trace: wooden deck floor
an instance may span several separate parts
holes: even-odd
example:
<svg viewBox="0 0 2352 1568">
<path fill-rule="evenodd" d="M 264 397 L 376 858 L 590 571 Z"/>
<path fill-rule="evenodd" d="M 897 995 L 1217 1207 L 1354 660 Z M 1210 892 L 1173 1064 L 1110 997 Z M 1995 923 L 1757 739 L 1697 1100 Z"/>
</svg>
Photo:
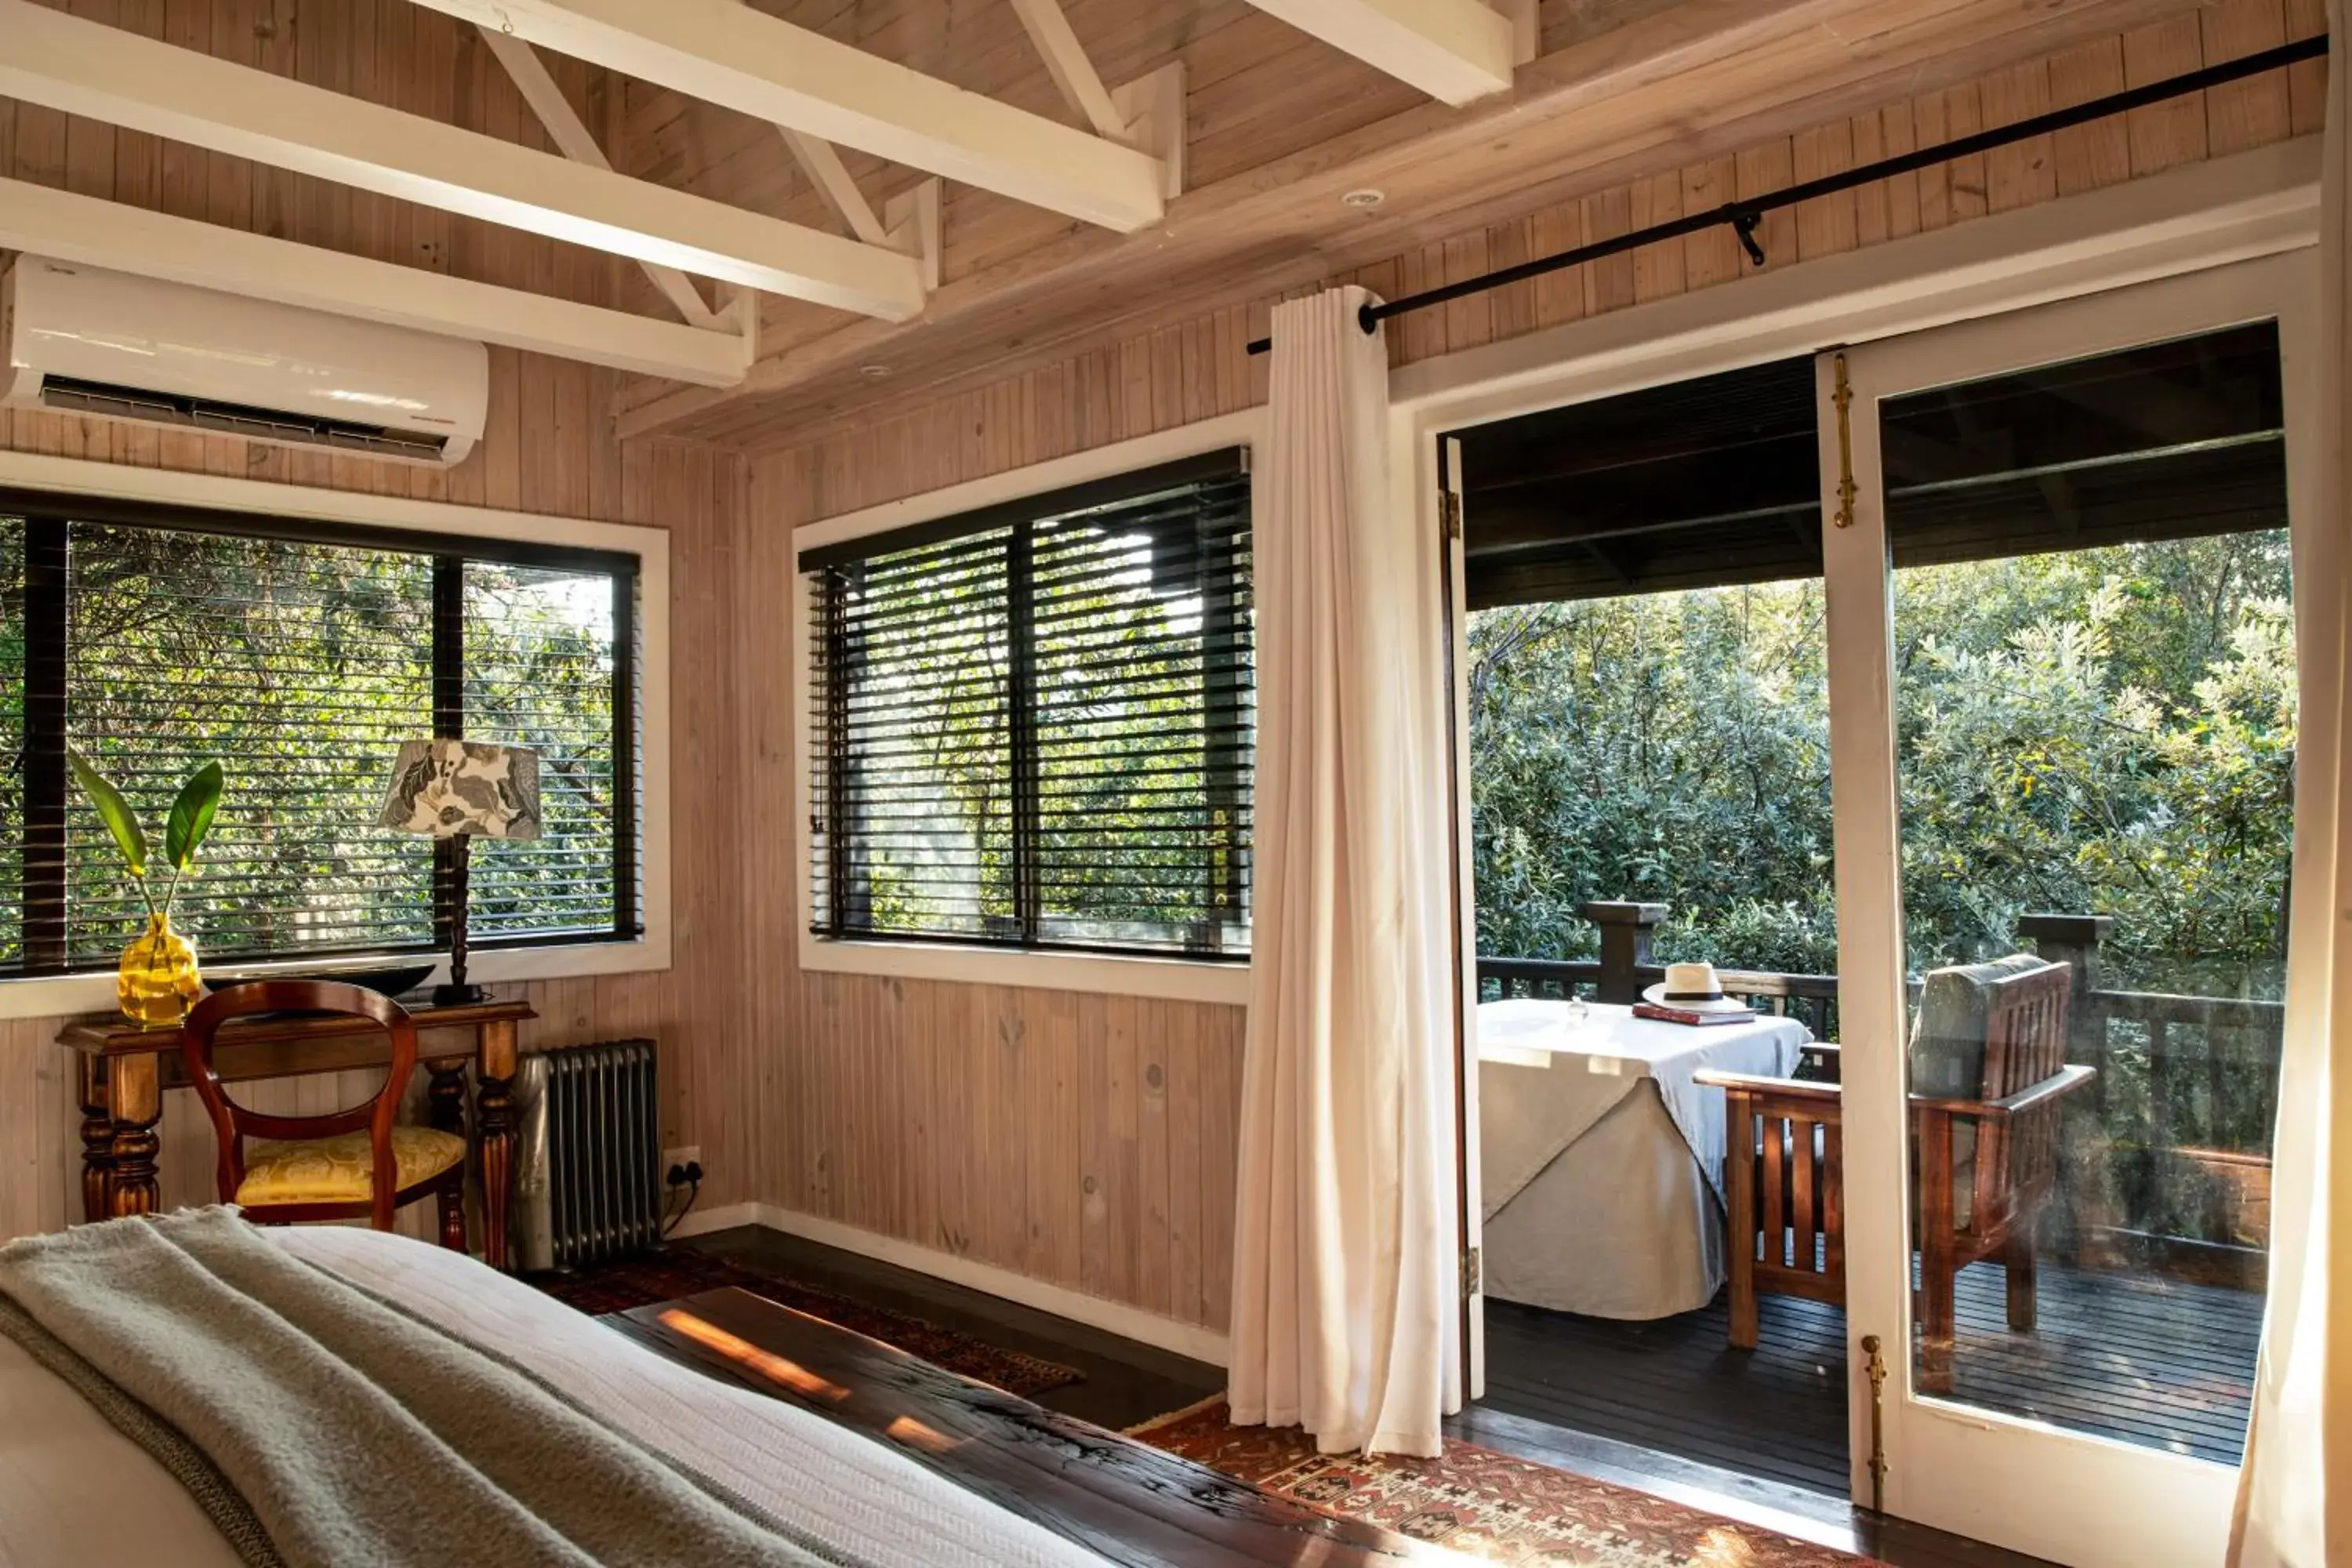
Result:
<svg viewBox="0 0 2352 1568">
<path fill-rule="evenodd" d="M 1848 1474 L 1843 1311 L 1811 1302 L 1765 1297 L 1757 1352 L 1729 1350 L 1724 1303 L 1656 1323 L 1620 1323 L 1490 1300 L 1487 1305 L 1487 1405 L 1517 1415 L 1662 1450 L 1727 1468 L 1843 1496 Z M 2045 1264 L 2041 1271 L 2040 1323 L 2032 1335 L 2011 1335 L 2005 1324 L 2002 1274 L 1987 1264 L 1964 1269 L 1958 1285 L 1958 1399 L 2137 1444 L 2235 1465 L 2242 1454 L 2263 1300 L 2252 1293 L 2154 1279 L 2083 1272 Z"/>
</svg>

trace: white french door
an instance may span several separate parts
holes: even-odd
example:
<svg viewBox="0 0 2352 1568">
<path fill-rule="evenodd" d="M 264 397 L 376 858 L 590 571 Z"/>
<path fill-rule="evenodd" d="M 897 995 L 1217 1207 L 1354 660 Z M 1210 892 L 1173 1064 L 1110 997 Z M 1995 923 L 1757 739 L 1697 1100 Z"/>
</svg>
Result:
<svg viewBox="0 0 2352 1568">
<path fill-rule="evenodd" d="M 2326 847 L 2325 824 L 2294 826 L 2256 795 L 2191 795 L 2181 747 L 2242 746 L 2258 792 L 2268 767 L 2311 784 L 2314 745 L 2293 752 L 2294 706 L 2333 712 L 2333 678 L 2317 647 L 2336 624 L 2312 553 L 2324 548 L 2310 500 L 2314 256 L 2302 251 L 1822 354 L 1819 372 L 1843 1053 L 1843 1179 L 1854 1497 L 1869 1502 L 1874 1431 L 1885 1458 L 1884 1505 L 1890 1513 L 2070 1564 L 2219 1563 L 2236 1482 L 2228 1379 L 2200 1357 L 2250 1359 L 2263 1270 L 2259 1219 L 2240 1192 L 2267 1169 L 2263 1050 L 2274 1091 L 2279 1006 L 2309 983 L 2328 912 L 2286 898 L 2291 860 Z M 1976 1099 L 1974 1072 L 1932 1055 L 1921 976 L 2056 941 L 2042 913 L 2107 919 L 2077 926 L 2069 1061 L 2095 1070 L 2069 1089 L 2042 1156 L 2025 1159 L 2026 1111 L 2009 1133 L 1962 1118 L 1964 1149 L 1932 1140 L 1913 1095 Z M 1926 1171 L 1955 1169 L 1954 1228 L 1975 1223 L 1967 1194 L 2019 1201 L 2031 1213 L 2009 1247 L 1963 1271 L 1948 1312 L 1921 1272 Z M 2013 628 L 1965 647 L 1938 636 L 1939 608 L 1996 585 L 2023 606 Z M 2162 712 L 2133 660 L 2212 671 L 2196 691 L 2215 716 Z M 2275 890 L 2276 943 L 2246 936 Z M 1874 1394 L 1867 1341 L 1885 1373 Z"/>
</svg>

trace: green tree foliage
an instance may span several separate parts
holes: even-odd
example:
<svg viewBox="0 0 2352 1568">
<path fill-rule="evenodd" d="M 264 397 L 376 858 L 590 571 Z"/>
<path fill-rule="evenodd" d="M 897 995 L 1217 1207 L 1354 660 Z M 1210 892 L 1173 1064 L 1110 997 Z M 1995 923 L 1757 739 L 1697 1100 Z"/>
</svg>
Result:
<svg viewBox="0 0 2352 1568">
<path fill-rule="evenodd" d="M 1235 950 L 1246 942 L 1247 784 L 1252 704 L 1245 523 L 1238 507 L 1186 501 L 1180 507 L 1045 520 L 899 551 L 829 569 L 826 664 L 820 702 L 834 717 L 842 763 L 820 786 L 838 793 L 847 867 L 821 894 L 820 920 L 837 905 L 845 926 L 867 931 L 1026 936 L 1052 942 Z M 1035 795 L 1025 847 L 1035 868 L 1034 933 L 1023 931 L 1014 728 L 1017 717 L 1034 741 Z M 819 875 L 835 878 L 829 845 L 817 851 Z"/>
<path fill-rule="evenodd" d="M 1909 569 L 1896 574 L 1895 648 L 1907 937 L 1915 969 L 2017 950 L 2016 916 L 2032 910 L 2108 913 L 2117 920 L 2107 954 L 2119 983 L 2210 994 L 2275 997 L 2281 986 L 2295 724 L 2286 537 L 2265 532 Z M 1659 951 L 1745 968 L 1835 971 L 1822 593 L 1815 581 L 1486 610 L 1470 626 L 1475 834 L 1480 952 L 1510 956 L 1590 957 L 1596 939 L 1578 909 L 1587 899 L 1645 899 L 1675 906 Z"/>
<path fill-rule="evenodd" d="M 208 960 L 352 947 L 426 946 L 434 938 L 431 842 L 375 826 L 398 742 L 433 732 L 433 557 L 404 552 L 79 523 L 72 525 L 68 665 L 68 735 L 147 821 L 164 823 L 190 766 L 216 756 L 228 773 L 202 871 L 181 888 L 181 920 Z M 538 842 L 478 846 L 473 905 L 478 932 L 611 927 L 614 915 L 614 608 L 610 577 L 471 561 L 465 567 L 467 733 L 541 749 L 544 824 Z M 135 888 L 126 886 L 99 812 L 78 797 L 68 816 L 69 955 L 77 966 L 108 965 L 144 920 Z M 0 518 L 0 882 L 16 887 L 23 830 L 23 527 Z M 12 897 L 0 913 L 0 967 L 22 962 L 21 910 Z"/>
</svg>

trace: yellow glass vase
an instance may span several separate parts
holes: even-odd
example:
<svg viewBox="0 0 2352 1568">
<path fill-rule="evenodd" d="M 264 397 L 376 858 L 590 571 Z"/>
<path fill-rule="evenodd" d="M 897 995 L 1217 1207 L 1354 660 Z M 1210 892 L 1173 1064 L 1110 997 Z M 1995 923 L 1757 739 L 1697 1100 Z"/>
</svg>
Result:
<svg viewBox="0 0 2352 1568">
<path fill-rule="evenodd" d="M 173 928 L 167 914 L 152 914 L 144 933 L 123 951 L 118 973 L 118 999 L 121 1014 L 142 1027 L 166 1027 L 180 1025 L 201 994 L 195 946 Z"/>
</svg>

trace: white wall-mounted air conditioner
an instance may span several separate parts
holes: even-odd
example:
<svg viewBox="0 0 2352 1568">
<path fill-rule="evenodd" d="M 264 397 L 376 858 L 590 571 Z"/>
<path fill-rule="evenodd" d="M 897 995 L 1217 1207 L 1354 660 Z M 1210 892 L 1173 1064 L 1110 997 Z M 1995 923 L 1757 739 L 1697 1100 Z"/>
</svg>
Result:
<svg viewBox="0 0 2352 1568">
<path fill-rule="evenodd" d="M 183 427 L 308 448 L 324 448 L 402 461 L 450 467 L 463 460 L 484 431 L 488 393 L 487 349 L 476 342 L 24 254 L 0 278 L 0 404 Z"/>
</svg>

